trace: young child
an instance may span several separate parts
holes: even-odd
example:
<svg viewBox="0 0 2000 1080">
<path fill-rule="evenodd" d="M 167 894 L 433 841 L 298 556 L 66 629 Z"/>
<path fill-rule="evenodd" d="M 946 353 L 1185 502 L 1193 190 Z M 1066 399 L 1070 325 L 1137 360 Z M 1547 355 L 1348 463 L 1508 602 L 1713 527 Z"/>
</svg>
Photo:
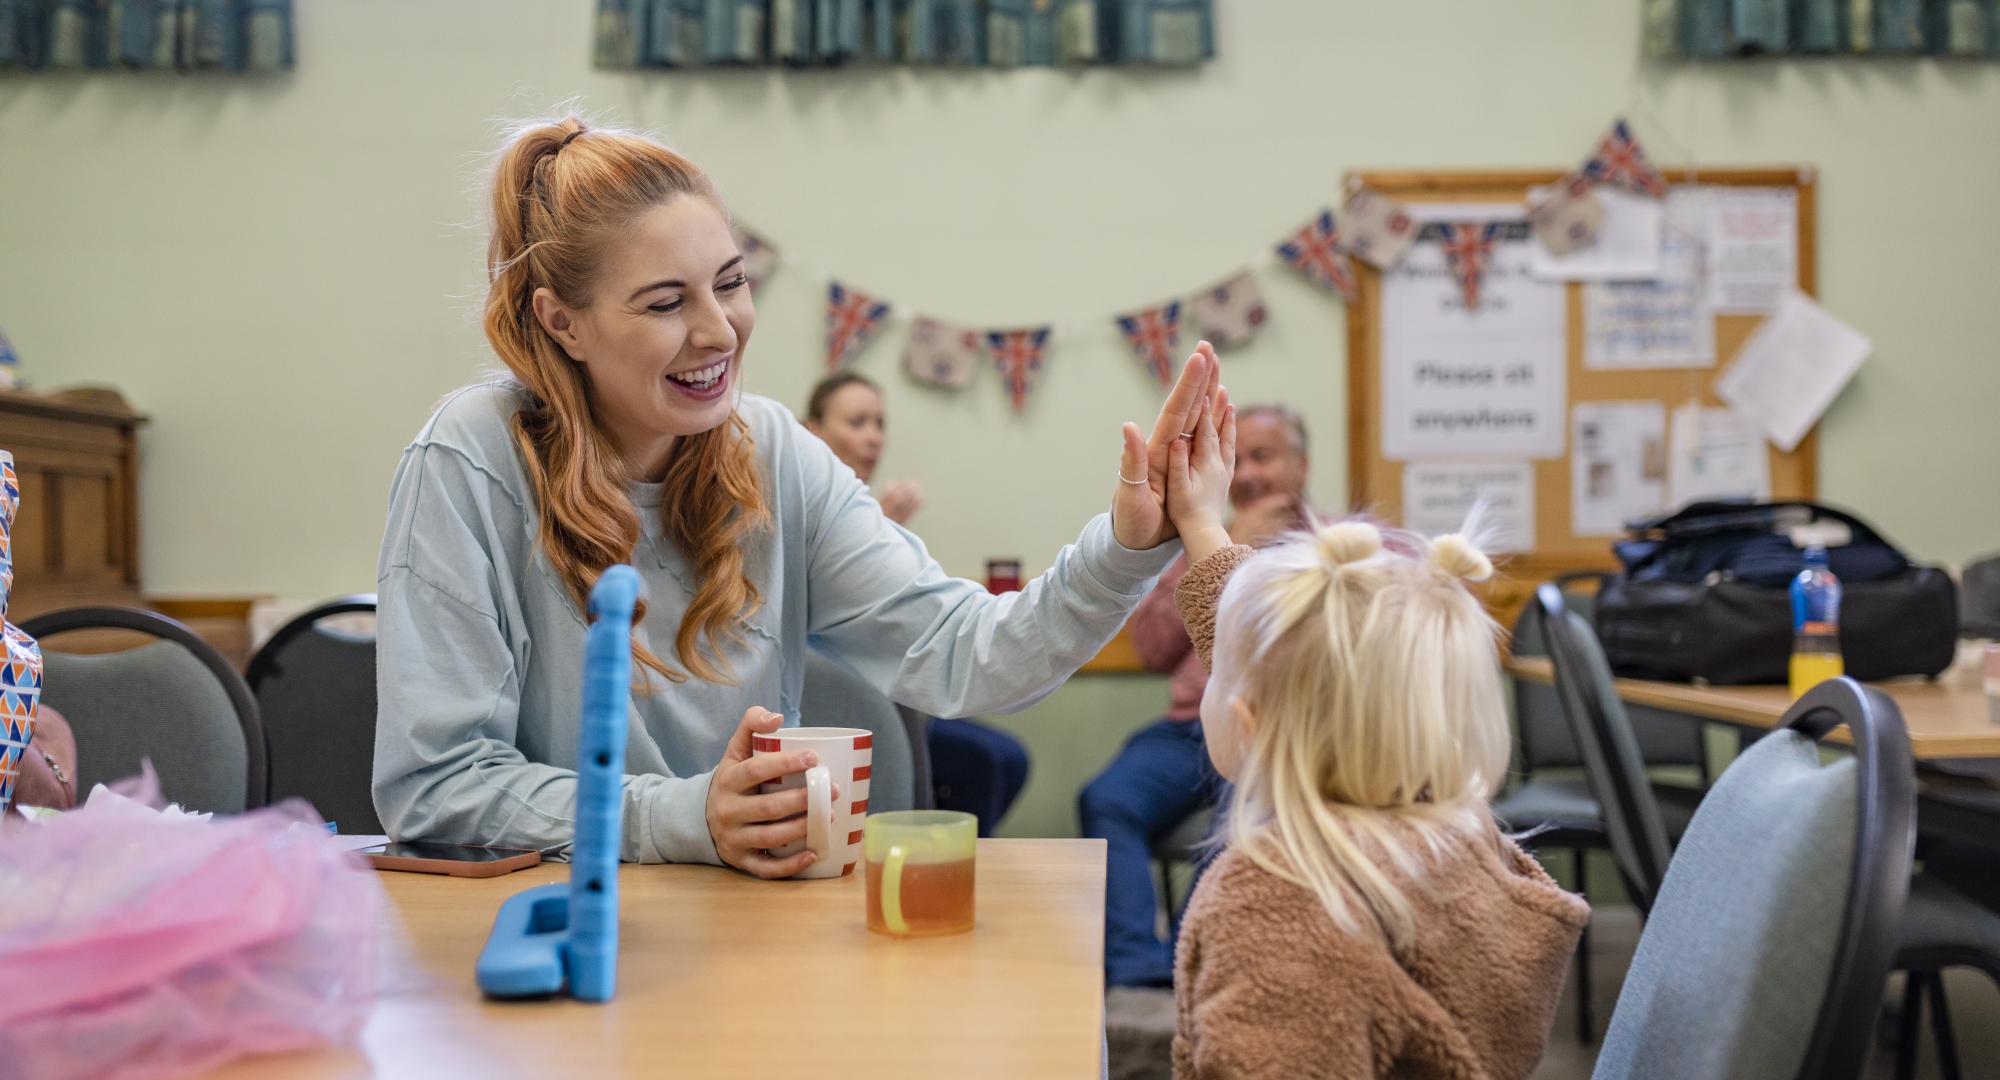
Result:
<svg viewBox="0 0 2000 1080">
<path fill-rule="evenodd" d="M 1176 596 L 1192 639 L 1213 672 L 1200 708 L 1210 754 L 1218 771 L 1236 783 L 1226 849 L 1202 876 L 1177 940 L 1175 1077 L 1523 1077 L 1537 1064 L 1587 909 L 1498 830 L 1486 806 L 1508 767 L 1509 738 L 1492 621 L 1463 583 L 1491 576 L 1490 560 L 1461 535 L 1427 539 L 1352 520 L 1297 534 L 1261 552 L 1230 544 L 1220 522 L 1233 452 L 1233 410 L 1225 404 L 1172 449 L 1166 469 L 1170 508 L 1191 564 Z"/>
</svg>

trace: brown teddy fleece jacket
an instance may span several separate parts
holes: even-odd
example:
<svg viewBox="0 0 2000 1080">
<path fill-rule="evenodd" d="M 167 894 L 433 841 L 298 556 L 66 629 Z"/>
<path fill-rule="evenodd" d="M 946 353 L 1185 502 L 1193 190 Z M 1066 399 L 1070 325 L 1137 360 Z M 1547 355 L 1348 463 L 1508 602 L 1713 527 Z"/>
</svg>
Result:
<svg viewBox="0 0 2000 1080">
<path fill-rule="evenodd" d="M 1407 947 L 1398 951 L 1375 929 L 1356 935 L 1339 930 L 1312 893 L 1263 869 L 1236 848 L 1225 851 L 1201 878 L 1179 932 L 1175 984 L 1179 1022 L 1173 1048 L 1175 1078 L 1326 1077 L 1512 1078 L 1528 1076 L 1542 1054 L 1571 954 L 1589 914 L 1584 900 L 1559 888 L 1530 857 L 1497 832 L 1449 839 L 1420 882 L 1384 865 L 1412 902 L 1415 932 Z M 1188 571 L 1175 596 L 1204 665 L 1211 659 L 1216 605 L 1227 577 L 1252 549 L 1227 547 Z"/>
</svg>

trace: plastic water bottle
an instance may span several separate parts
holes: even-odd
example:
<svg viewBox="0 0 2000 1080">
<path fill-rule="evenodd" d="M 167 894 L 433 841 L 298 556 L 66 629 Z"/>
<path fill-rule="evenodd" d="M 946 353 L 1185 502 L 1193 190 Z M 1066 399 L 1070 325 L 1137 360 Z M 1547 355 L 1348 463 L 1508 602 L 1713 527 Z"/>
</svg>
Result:
<svg viewBox="0 0 2000 1080">
<path fill-rule="evenodd" d="M 1844 667 L 1840 651 L 1838 625 L 1842 589 L 1838 580 L 1829 568 L 1826 547 L 1815 542 L 1804 550 L 1805 569 L 1794 579 L 1791 587 L 1795 640 L 1789 668 L 1790 691 L 1794 700 L 1822 681 L 1843 675 Z"/>
</svg>

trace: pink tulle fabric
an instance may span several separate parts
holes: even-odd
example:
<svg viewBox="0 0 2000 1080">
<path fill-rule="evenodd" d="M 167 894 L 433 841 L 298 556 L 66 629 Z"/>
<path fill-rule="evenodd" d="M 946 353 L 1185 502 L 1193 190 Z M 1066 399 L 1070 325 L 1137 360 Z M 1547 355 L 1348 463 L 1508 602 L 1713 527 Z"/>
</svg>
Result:
<svg viewBox="0 0 2000 1080">
<path fill-rule="evenodd" d="M 10 822 L 0 832 L 0 1077 L 163 1077 L 212 1068 L 239 1056 L 356 1040 L 376 997 L 378 938 L 385 899 L 374 872 L 360 857 L 343 852 L 308 806 L 296 800 L 253 812 L 204 820 L 164 813 L 151 770 L 113 795 L 99 790 L 84 807 L 38 823 Z"/>
</svg>

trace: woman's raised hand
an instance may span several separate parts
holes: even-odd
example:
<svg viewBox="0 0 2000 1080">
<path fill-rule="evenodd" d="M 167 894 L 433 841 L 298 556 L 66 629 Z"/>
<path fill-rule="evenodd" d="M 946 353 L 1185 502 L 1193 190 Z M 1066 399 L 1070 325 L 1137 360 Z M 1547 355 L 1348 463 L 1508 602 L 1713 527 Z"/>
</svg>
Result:
<svg viewBox="0 0 2000 1080">
<path fill-rule="evenodd" d="M 1173 444 L 1194 433 L 1201 409 L 1205 406 L 1219 414 L 1222 391 L 1219 379 L 1219 361 L 1212 346 L 1203 340 L 1187 360 L 1157 419 L 1150 437 L 1144 437 L 1136 423 L 1123 424 L 1123 450 L 1118 483 L 1112 505 L 1114 536 L 1125 548 L 1148 550 L 1178 535 L 1167 506 L 1169 469 Z"/>
</svg>

